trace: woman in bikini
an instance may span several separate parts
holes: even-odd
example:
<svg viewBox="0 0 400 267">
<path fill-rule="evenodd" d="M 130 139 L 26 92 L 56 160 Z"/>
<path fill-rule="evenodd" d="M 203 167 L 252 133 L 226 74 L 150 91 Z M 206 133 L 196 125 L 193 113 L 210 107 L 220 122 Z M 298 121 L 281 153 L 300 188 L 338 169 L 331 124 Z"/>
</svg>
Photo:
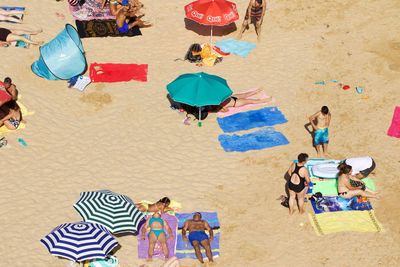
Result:
<svg viewBox="0 0 400 267">
<path fill-rule="evenodd" d="M 351 198 L 355 196 L 362 196 L 370 198 L 379 198 L 377 192 L 373 191 L 366 187 L 364 183 L 356 177 L 351 175 L 352 171 L 352 167 L 345 163 L 341 163 L 338 167 L 339 171 L 338 176 L 338 195 L 343 198 Z"/>
<path fill-rule="evenodd" d="M 3 104 L 0 108 L 0 127 L 4 125 L 5 126 L 10 130 L 16 130 L 19 126 L 22 120 L 22 115 L 21 110 L 16 101 L 14 99 Z"/>
<path fill-rule="evenodd" d="M 295 212 L 296 196 L 297 198 L 298 206 L 300 214 L 304 214 L 304 200 L 308 187 L 307 187 L 310 182 L 310 178 L 307 170 L 305 166 L 308 159 L 308 155 L 306 153 L 302 153 L 298 155 L 298 163 L 292 163 L 289 168 L 288 171 L 290 178 L 288 182 L 289 196 L 289 214 L 291 215 Z"/>
<path fill-rule="evenodd" d="M 148 236 L 149 242 L 148 256 L 148 260 L 151 261 L 154 253 L 154 249 L 157 242 L 160 242 L 166 261 L 169 257 L 169 252 L 167 244 L 167 231 L 168 233 L 168 238 L 172 240 L 175 239 L 173 235 L 172 230 L 166 221 L 162 219 L 160 213 L 156 212 L 154 215 L 149 217 L 145 223 L 142 228 L 142 239 L 145 240 L 147 231 L 149 230 Z"/>
<path fill-rule="evenodd" d="M 164 197 L 157 201 L 157 202 L 152 204 L 142 203 L 135 204 L 138 209 L 142 212 L 159 212 L 164 213 L 172 210 L 169 206 L 171 202 L 169 198 L 168 197 Z"/>
<path fill-rule="evenodd" d="M 239 107 L 250 104 L 254 104 L 267 103 L 271 101 L 273 97 L 269 97 L 264 99 L 251 99 L 250 97 L 255 95 L 261 92 L 262 90 L 263 89 L 259 89 L 251 92 L 234 94 L 226 100 L 225 101 L 221 103 L 219 112 L 227 112 L 229 111 L 229 107 Z"/>
<path fill-rule="evenodd" d="M 34 30 L 24 29 L 18 30 L 20 29 L 14 29 L 0 28 L 0 46 L 4 46 L 5 47 L 10 46 L 11 42 L 18 41 L 23 41 L 27 43 L 35 45 L 40 45 L 44 43 L 41 41 L 35 41 L 28 39 L 22 35 L 26 34 L 33 35 L 39 34 L 43 30 Z"/>
<path fill-rule="evenodd" d="M 256 33 L 258 37 L 258 39 L 260 39 L 261 33 L 261 27 L 265 13 L 266 9 L 266 0 L 250 0 L 242 26 L 238 36 L 238 39 L 240 39 L 245 30 L 248 29 L 250 24 L 254 24 L 255 26 Z"/>
</svg>

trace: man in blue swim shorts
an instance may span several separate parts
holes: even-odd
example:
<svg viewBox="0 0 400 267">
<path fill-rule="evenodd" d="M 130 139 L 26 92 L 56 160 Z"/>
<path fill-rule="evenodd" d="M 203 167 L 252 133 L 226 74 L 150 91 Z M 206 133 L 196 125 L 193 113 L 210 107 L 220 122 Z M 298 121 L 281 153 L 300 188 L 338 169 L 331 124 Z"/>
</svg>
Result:
<svg viewBox="0 0 400 267">
<path fill-rule="evenodd" d="M 321 157 L 321 148 L 322 148 L 324 156 L 327 157 L 329 156 L 328 152 L 329 134 L 328 128 L 330 124 L 331 116 L 329 109 L 327 106 L 323 106 L 320 111 L 319 111 L 313 115 L 309 118 L 311 124 L 314 130 L 314 145 L 317 151 L 317 157 Z"/>
<path fill-rule="evenodd" d="M 124 0 L 122 4 L 123 6 L 117 11 L 116 16 L 116 26 L 117 30 L 121 33 L 126 33 L 132 28 L 136 26 L 140 27 L 140 28 L 153 26 L 152 25 L 144 22 L 139 18 L 144 15 L 139 15 L 138 11 L 139 9 L 130 5 L 128 1 L 124 2 Z"/>
<path fill-rule="evenodd" d="M 193 214 L 193 219 L 188 219 L 190 220 L 185 221 L 184 225 L 182 229 L 182 239 L 186 242 L 188 242 L 188 239 L 186 235 L 187 231 L 189 231 L 189 240 L 194 248 L 197 259 L 203 264 L 204 263 L 202 255 L 200 250 L 200 246 L 204 247 L 209 262 L 213 262 L 213 258 L 210 244 L 213 239 L 213 231 L 207 221 L 203 220 L 201 213 L 197 212 Z M 206 229 L 209 233 L 209 236 L 205 233 Z"/>
</svg>

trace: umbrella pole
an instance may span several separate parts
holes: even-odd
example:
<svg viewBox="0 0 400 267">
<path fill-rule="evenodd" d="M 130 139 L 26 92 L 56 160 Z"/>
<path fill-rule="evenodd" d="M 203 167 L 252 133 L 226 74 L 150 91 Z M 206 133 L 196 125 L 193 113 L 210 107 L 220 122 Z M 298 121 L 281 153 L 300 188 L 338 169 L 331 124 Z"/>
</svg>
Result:
<svg viewBox="0 0 400 267">
<path fill-rule="evenodd" d="M 213 25 L 211 25 L 211 30 L 210 41 L 211 49 L 213 47 L 212 43 L 213 29 Z"/>
<path fill-rule="evenodd" d="M 198 127 L 201 127 L 202 126 L 201 117 L 201 107 L 199 107 L 199 118 Z"/>
</svg>

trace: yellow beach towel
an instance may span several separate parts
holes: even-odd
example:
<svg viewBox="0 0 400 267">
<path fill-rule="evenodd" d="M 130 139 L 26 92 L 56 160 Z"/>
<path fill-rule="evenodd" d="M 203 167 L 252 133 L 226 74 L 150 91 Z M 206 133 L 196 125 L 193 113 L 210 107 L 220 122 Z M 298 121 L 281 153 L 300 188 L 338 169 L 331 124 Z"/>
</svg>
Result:
<svg viewBox="0 0 400 267">
<path fill-rule="evenodd" d="M 22 116 L 23 118 L 27 116 L 33 115 L 35 113 L 28 110 L 25 105 L 24 105 L 19 101 L 17 101 L 17 103 L 19 106 L 21 110 Z M 14 130 L 10 130 L 4 126 L 3 126 L 1 127 L 0 128 L 0 134 L 8 133 L 9 132 L 14 132 Z M 25 127 L 25 123 L 21 122 L 17 130 L 26 128 Z M 21 98 L 20 96 L 19 98 Z"/>
<path fill-rule="evenodd" d="M 368 211 L 353 211 L 331 212 L 327 212 L 319 214 L 309 214 L 309 218 L 312 225 L 317 235 L 319 236 L 333 233 L 350 231 L 359 232 L 382 232 L 383 230 L 382 225 L 378 221 L 375 215 L 373 209 Z"/>
</svg>

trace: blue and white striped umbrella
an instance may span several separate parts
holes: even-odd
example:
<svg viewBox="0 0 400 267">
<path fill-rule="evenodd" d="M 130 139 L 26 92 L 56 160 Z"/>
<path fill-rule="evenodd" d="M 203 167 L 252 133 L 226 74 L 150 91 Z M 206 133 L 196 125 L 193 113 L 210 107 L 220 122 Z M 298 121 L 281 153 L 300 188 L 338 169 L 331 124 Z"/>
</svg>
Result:
<svg viewBox="0 0 400 267">
<path fill-rule="evenodd" d="M 144 219 L 145 215 L 137 209 L 133 201 L 125 195 L 121 195 L 108 190 L 100 190 L 102 191 L 88 192 L 82 192 L 78 201 L 74 205 L 74 207 L 80 214 L 86 222 L 90 222 L 102 224 L 113 233 L 118 233 L 129 232 L 135 234 L 137 233 L 140 222 Z"/>
<path fill-rule="evenodd" d="M 60 225 L 42 239 L 40 240 L 47 248 L 52 255 L 58 256 L 79 262 L 90 259 L 101 258 L 105 258 L 110 252 L 114 248 L 118 245 L 118 243 L 108 230 L 104 226 L 97 224 L 85 222 L 79 222 L 75 223 L 67 223 Z"/>
</svg>

